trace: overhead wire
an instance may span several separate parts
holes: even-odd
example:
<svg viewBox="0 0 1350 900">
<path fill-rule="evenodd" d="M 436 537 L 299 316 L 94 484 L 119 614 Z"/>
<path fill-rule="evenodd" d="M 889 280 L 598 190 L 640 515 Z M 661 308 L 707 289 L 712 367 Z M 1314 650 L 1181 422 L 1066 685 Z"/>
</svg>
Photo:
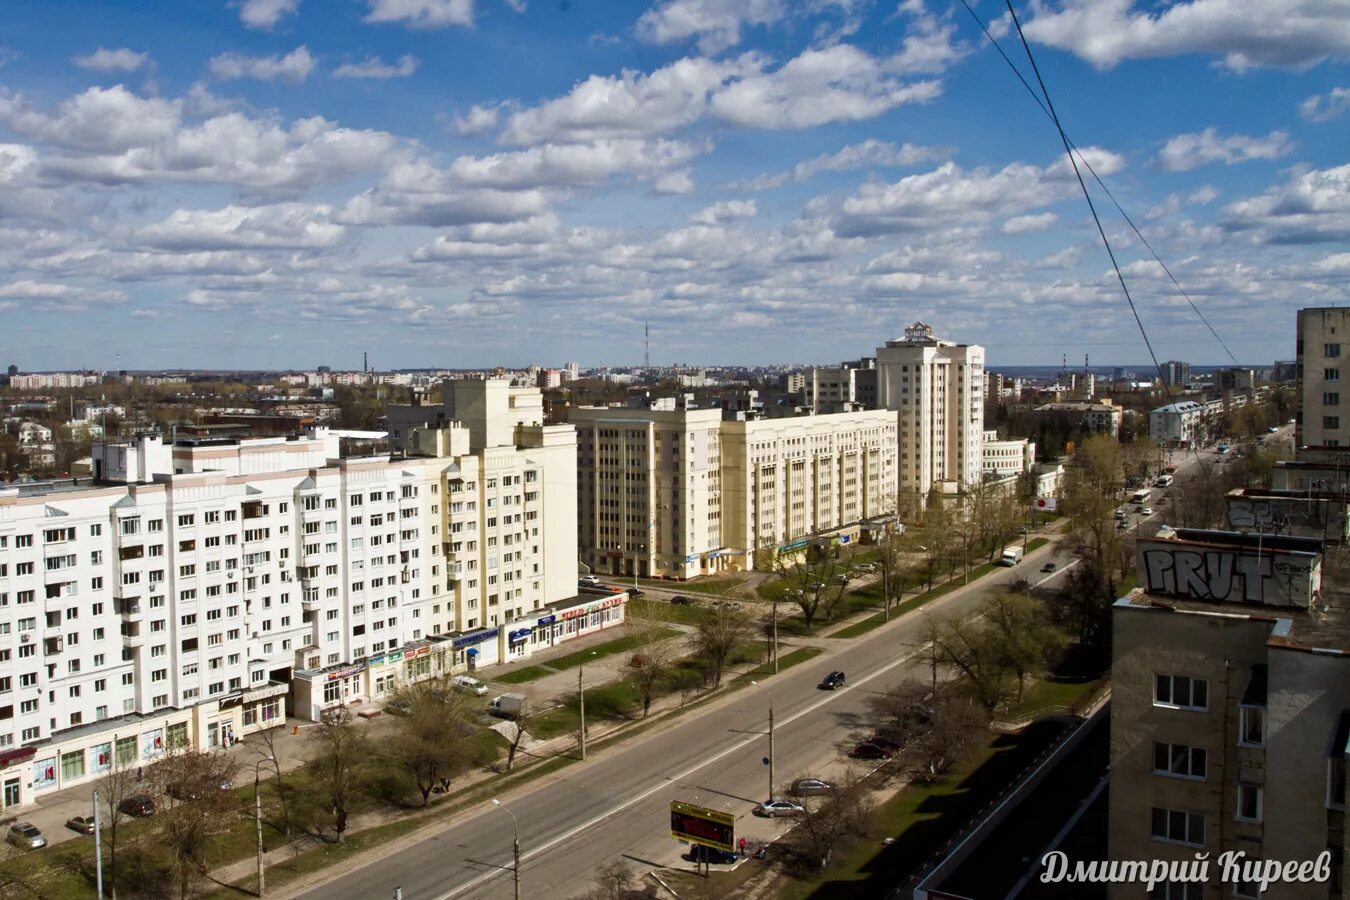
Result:
<svg viewBox="0 0 1350 900">
<path fill-rule="evenodd" d="M 1235 365 L 1241 365 L 1226 343 L 1180 283 L 1166 263 L 1145 236 L 1078 146 L 1060 129 L 1061 135 L 1069 146 L 1071 161 L 1074 153 L 1082 163 L 1142 244 L 1166 274 L 1173 285 Z M 967 0 L 959 1 L 1009 67 L 1040 109 L 1059 127 L 1058 120 L 1026 78 Z"/>
</svg>

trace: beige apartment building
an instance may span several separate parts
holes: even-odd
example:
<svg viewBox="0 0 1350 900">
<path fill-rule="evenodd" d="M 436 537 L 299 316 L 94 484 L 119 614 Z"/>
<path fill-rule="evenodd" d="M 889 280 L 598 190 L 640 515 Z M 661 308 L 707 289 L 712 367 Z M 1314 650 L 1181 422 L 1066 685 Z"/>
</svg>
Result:
<svg viewBox="0 0 1350 900">
<path fill-rule="evenodd" d="M 1197 853 L 1209 855 L 1209 880 L 1204 884 L 1164 884 L 1148 895 L 1142 885 L 1114 884 L 1109 891 L 1112 898 L 1324 898 L 1344 892 L 1346 760 L 1350 730 L 1350 629 L 1342 570 L 1326 578 L 1320 539 L 1166 528 L 1137 546 L 1140 587 L 1115 604 L 1112 677 L 1109 851 L 1111 860 L 1195 861 Z M 1224 882 L 1221 854 L 1242 852 L 1248 860 L 1311 861 L 1325 851 L 1330 854 L 1331 883 L 1276 884 L 1260 895 L 1254 885 Z"/>
<path fill-rule="evenodd" d="M 1350 351 L 1350 308 L 1304 308 L 1297 312 L 1297 410 L 1295 432 L 1295 447 L 1350 447 L 1350 412 L 1342 412 L 1342 376 L 1350 382 L 1350 357 L 1343 361 L 1342 352 L 1343 343 Z M 1350 394 L 1345 401 L 1350 406 Z"/>
<path fill-rule="evenodd" d="M 895 417 L 883 411 L 725 420 L 721 409 L 691 409 L 670 398 L 636 408 L 586 407 L 572 410 L 569 419 L 577 431 L 577 516 L 581 562 L 597 573 L 682 579 L 720 571 L 752 568 L 755 548 L 783 545 L 893 511 L 895 496 Z"/>
<path fill-rule="evenodd" d="M 906 328 L 904 338 L 890 341 L 877 350 L 877 406 L 896 413 L 899 440 L 898 479 L 900 489 L 924 497 L 935 487 L 949 493 L 957 493 L 964 485 L 980 483 L 983 467 L 984 347 L 959 344 L 936 337 L 932 328 L 920 322 Z"/>
</svg>

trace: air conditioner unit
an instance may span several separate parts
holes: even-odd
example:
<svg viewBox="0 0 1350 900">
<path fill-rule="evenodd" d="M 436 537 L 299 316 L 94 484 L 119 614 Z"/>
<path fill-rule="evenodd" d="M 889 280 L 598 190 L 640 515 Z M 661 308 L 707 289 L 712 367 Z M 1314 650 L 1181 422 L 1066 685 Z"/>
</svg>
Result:
<svg viewBox="0 0 1350 900">
<path fill-rule="evenodd" d="M 32 635 L 29 633 L 23 633 L 20 638 L 21 643 L 30 643 L 32 640 Z"/>
</svg>

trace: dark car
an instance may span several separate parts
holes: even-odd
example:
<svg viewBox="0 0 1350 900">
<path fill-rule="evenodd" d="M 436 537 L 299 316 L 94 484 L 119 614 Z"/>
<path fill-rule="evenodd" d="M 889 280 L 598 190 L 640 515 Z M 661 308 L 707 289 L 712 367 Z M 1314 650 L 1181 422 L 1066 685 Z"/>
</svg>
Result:
<svg viewBox="0 0 1350 900">
<path fill-rule="evenodd" d="M 719 864 L 731 864 L 736 862 L 739 858 L 736 853 L 706 846 L 701 844 L 693 846 L 687 857 L 691 862 L 701 862 Z"/>
<path fill-rule="evenodd" d="M 846 681 L 845 672 L 835 670 L 831 672 L 824 677 L 818 686 L 819 689 L 828 690 L 834 690 L 845 685 Z"/>
<path fill-rule="evenodd" d="M 645 595 L 644 591 L 637 587 L 628 587 L 626 590 L 630 598 L 636 599 L 644 597 Z"/>
<path fill-rule="evenodd" d="M 1056 563 L 1052 562 L 1047 562 L 1041 567 L 1041 572 L 1046 573 L 1052 573 L 1056 571 L 1057 567 Z"/>
<path fill-rule="evenodd" d="M 888 760 L 894 756 L 895 751 L 888 747 L 869 741 L 864 741 L 859 743 L 850 751 L 849 756 L 858 759 L 877 759 Z"/>
<path fill-rule="evenodd" d="M 152 798 L 145 796 L 134 796 L 125 799 L 119 804 L 118 808 L 123 814 L 134 817 L 146 817 L 154 815 L 156 811 L 156 806 Z"/>
<path fill-rule="evenodd" d="M 694 599 L 684 595 L 676 595 L 671 598 L 670 602 L 675 605 L 692 605 L 696 602 Z"/>
</svg>

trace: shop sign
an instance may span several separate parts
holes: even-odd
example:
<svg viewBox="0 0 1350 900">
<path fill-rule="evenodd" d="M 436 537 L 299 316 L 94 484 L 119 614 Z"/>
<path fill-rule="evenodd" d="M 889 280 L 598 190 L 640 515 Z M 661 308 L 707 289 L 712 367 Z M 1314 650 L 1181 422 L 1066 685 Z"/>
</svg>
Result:
<svg viewBox="0 0 1350 900">
<path fill-rule="evenodd" d="M 533 628 L 525 628 L 508 633 L 509 641 L 514 642 L 519 642 L 527 640 L 530 636 L 532 632 Z"/>
<path fill-rule="evenodd" d="M 538 618 L 538 626 L 552 625 L 556 620 L 557 616 L 551 614 Z"/>
<path fill-rule="evenodd" d="M 404 658 L 409 659 L 419 657 L 425 655 L 429 655 L 431 648 L 429 645 L 409 650 L 404 652 Z"/>
<path fill-rule="evenodd" d="M 583 606 L 560 611 L 559 617 L 565 620 L 587 615 L 593 612 L 619 605 L 625 602 L 625 595 L 616 595 L 605 599 L 589 603 Z"/>
<path fill-rule="evenodd" d="M 452 648 L 457 649 L 475 644 L 481 643 L 490 639 L 497 637 L 499 633 L 499 628 L 490 629 L 460 636 L 452 640 Z"/>
<path fill-rule="evenodd" d="M 343 679 L 356 675 L 363 671 L 366 667 L 365 663 L 348 666 L 331 672 L 326 673 L 326 680 L 331 681 Z"/>
</svg>

